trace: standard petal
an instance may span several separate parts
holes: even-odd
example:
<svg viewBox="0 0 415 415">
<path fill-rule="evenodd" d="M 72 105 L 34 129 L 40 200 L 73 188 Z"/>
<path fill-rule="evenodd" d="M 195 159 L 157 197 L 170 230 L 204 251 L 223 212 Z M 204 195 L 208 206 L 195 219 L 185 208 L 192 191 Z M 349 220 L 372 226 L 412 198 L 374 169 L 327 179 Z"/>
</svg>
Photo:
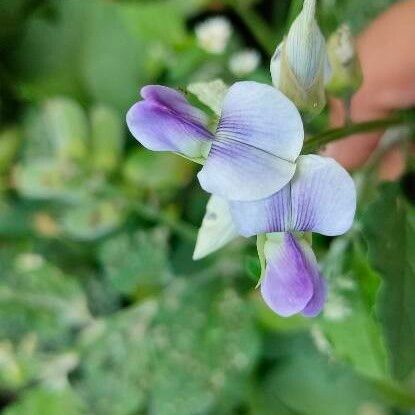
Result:
<svg viewBox="0 0 415 415">
<path fill-rule="evenodd" d="M 171 151 L 180 153 L 189 158 L 197 158 L 202 157 L 207 144 L 214 138 L 207 128 L 207 118 L 200 110 L 190 105 L 182 94 L 170 88 L 156 85 L 142 87 L 141 94 L 144 100 L 138 102 L 131 107 L 127 114 L 127 124 L 133 136 L 148 149 L 156 151 Z"/>
<path fill-rule="evenodd" d="M 289 231 L 311 231 L 330 236 L 344 234 L 352 224 L 356 207 L 356 190 L 353 180 L 347 172 L 333 159 L 314 155 L 299 156 L 297 170 L 291 182 L 280 191 L 268 198 L 252 202 L 230 202 L 231 212 L 235 224 L 241 234 L 246 237 L 262 233 Z"/>
<path fill-rule="evenodd" d="M 273 87 L 255 82 L 247 81 L 235 83 L 229 90 L 223 104 L 222 114 L 214 141 L 206 162 L 203 168 L 198 175 L 199 180 L 204 190 L 231 200 L 249 201 L 264 198 L 271 195 L 282 188 L 292 177 L 295 171 L 295 162 L 302 148 L 304 133 L 300 114 L 292 102 L 279 91 Z"/>
<path fill-rule="evenodd" d="M 239 235 L 234 225 L 230 214 L 228 202 L 224 199 L 212 194 L 206 206 L 206 212 L 199 231 L 193 256 L 194 261 L 200 259 L 221 248 L 233 239 Z"/>
<path fill-rule="evenodd" d="M 313 276 L 316 264 L 311 262 L 309 256 L 304 253 L 304 249 L 311 249 L 308 247 L 304 248 L 295 238 L 292 234 L 288 233 L 271 235 L 265 245 L 265 254 L 267 262 L 265 274 L 261 284 L 261 293 L 264 300 L 269 307 L 276 313 L 284 317 L 292 315 L 303 311 L 313 297 L 314 291 Z"/>
</svg>

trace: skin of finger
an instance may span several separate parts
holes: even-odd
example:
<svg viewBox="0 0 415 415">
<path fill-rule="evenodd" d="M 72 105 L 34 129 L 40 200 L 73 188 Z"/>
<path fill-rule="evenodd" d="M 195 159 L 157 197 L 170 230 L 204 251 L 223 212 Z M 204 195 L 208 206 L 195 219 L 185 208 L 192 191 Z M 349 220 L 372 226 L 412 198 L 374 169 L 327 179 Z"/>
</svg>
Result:
<svg viewBox="0 0 415 415">
<path fill-rule="evenodd" d="M 413 106 L 415 102 L 415 0 L 409 0 L 394 5 L 374 21 L 358 38 L 357 47 L 361 63 L 364 80 L 361 88 L 353 97 L 351 105 L 351 117 L 354 122 L 366 121 L 384 117 L 392 110 Z M 347 168 L 352 169 L 359 167 L 367 160 L 379 140 L 381 133 L 370 133 L 372 134 L 355 135 L 331 144 L 325 149 L 324 154 L 334 157 Z M 330 101 L 331 111 L 331 119 L 333 126 L 342 126 L 344 122 L 344 108 L 341 101 L 334 99 Z M 396 167 L 393 163 L 400 163 L 401 157 L 397 157 L 395 152 L 395 156 L 391 156 L 380 171 L 390 168 L 395 172 L 402 170 L 402 165 Z"/>
<path fill-rule="evenodd" d="M 403 175 L 405 168 L 405 157 L 400 147 L 396 147 L 391 150 L 383 157 L 382 161 L 379 166 L 378 170 L 378 174 L 381 181 L 393 181 L 399 179 Z"/>
</svg>

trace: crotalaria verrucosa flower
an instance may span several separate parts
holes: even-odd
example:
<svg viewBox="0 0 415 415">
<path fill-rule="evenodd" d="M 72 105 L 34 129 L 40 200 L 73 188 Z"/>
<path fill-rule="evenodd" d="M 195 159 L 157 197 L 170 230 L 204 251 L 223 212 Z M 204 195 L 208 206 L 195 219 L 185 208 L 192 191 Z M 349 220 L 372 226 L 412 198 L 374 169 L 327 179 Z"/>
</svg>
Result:
<svg viewBox="0 0 415 415">
<path fill-rule="evenodd" d="M 157 151 L 172 151 L 204 164 L 197 176 L 202 188 L 212 194 L 199 234 L 194 254 L 195 259 L 201 258 L 220 248 L 238 235 L 249 236 L 260 235 L 265 266 L 261 281 L 261 293 L 268 306 L 280 315 L 287 316 L 300 312 L 307 316 L 317 315 L 323 306 L 326 294 L 325 282 L 320 274 L 317 262 L 311 248 L 302 236 L 306 232 L 316 232 L 326 235 L 339 235 L 347 231 L 352 223 L 355 211 L 356 197 L 353 180 L 343 168 L 333 160 L 315 155 L 299 156 L 303 144 L 304 134 L 301 117 L 293 103 L 278 90 L 270 86 L 254 82 L 239 82 L 230 87 L 224 99 L 221 113 L 215 133 L 210 132 L 206 115 L 188 103 L 184 95 L 170 88 L 159 86 L 148 86 L 141 89 L 142 100 L 132 106 L 127 115 L 127 123 L 134 137 L 149 149 Z"/>
</svg>

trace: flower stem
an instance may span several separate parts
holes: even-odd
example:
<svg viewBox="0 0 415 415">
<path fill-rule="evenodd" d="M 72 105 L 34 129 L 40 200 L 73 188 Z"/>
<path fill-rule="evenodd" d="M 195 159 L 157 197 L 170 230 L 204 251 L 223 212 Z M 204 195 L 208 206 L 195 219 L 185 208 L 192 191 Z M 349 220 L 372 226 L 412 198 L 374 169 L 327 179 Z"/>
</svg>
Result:
<svg viewBox="0 0 415 415">
<path fill-rule="evenodd" d="M 408 113 L 400 113 L 387 118 L 352 124 L 339 128 L 331 129 L 315 135 L 306 140 L 302 151 L 306 154 L 318 151 L 321 147 L 331 142 L 354 134 L 385 130 L 390 127 L 403 124 L 415 124 L 414 115 L 412 110 L 412 114 Z"/>
</svg>

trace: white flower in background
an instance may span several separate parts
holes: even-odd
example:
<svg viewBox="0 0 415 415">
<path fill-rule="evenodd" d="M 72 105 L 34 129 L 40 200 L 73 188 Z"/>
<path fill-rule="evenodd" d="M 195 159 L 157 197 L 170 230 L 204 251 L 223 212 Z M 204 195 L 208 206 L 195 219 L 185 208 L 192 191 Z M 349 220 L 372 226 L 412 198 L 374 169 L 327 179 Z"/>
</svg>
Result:
<svg viewBox="0 0 415 415">
<path fill-rule="evenodd" d="M 227 44 L 232 33 L 232 28 L 230 22 L 224 17 L 212 17 L 196 25 L 195 32 L 198 43 L 201 48 L 210 53 L 217 54 L 223 53 L 226 48 Z"/>
<path fill-rule="evenodd" d="M 260 63 L 261 58 L 259 52 L 253 49 L 247 49 L 233 54 L 229 61 L 229 69 L 234 75 L 239 77 L 248 75 L 257 69 Z"/>
<path fill-rule="evenodd" d="M 341 321 L 349 317 L 352 312 L 352 310 L 347 303 L 344 297 L 336 293 L 329 293 L 326 305 L 324 312 L 324 316 L 327 320 L 332 321 Z"/>
</svg>

